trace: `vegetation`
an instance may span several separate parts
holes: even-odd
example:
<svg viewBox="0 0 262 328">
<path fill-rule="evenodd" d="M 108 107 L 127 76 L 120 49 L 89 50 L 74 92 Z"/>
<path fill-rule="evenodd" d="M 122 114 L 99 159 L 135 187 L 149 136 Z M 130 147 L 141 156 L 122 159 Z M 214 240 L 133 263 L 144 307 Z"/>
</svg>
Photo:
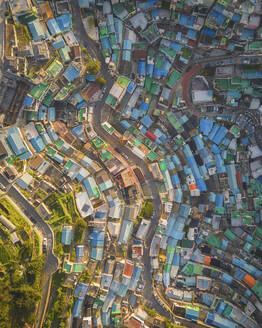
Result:
<svg viewBox="0 0 262 328">
<path fill-rule="evenodd" d="M 80 192 L 82 192 L 82 185 L 80 184 L 76 185 L 75 185 L 74 189 L 76 194 Z"/>
<path fill-rule="evenodd" d="M 68 213 L 72 219 L 74 221 L 79 218 L 79 214 L 76 208 L 75 200 L 74 197 L 73 193 L 68 193 L 70 194 L 66 194 L 62 199 L 64 200 L 64 203 Z"/>
<path fill-rule="evenodd" d="M 65 327 L 65 323 L 67 318 L 70 317 L 71 309 L 73 305 L 74 299 L 73 301 L 73 296 L 68 296 L 68 288 L 64 286 L 60 286 L 57 290 L 55 298 L 52 304 L 44 324 L 43 328 L 51 328 L 53 323 L 54 323 L 56 327 L 62 328 Z"/>
<path fill-rule="evenodd" d="M 54 230 L 54 235 L 55 239 L 54 252 L 56 256 L 61 257 L 64 255 L 64 251 L 63 246 L 61 243 L 61 237 L 62 227 L 59 228 L 55 229 Z"/>
<path fill-rule="evenodd" d="M 164 325 L 165 323 L 165 328 L 186 328 L 185 326 L 177 325 L 172 323 L 169 319 L 165 319 Z"/>
<path fill-rule="evenodd" d="M 24 162 L 17 157 L 18 158 L 13 159 L 12 162 L 18 172 L 21 173 L 23 172 L 24 164 Z"/>
<path fill-rule="evenodd" d="M 98 76 L 97 78 L 96 76 L 95 83 L 97 84 L 101 87 L 104 87 L 106 84 L 106 80 L 102 77 Z"/>
<path fill-rule="evenodd" d="M 81 276 L 81 277 L 80 281 L 84 283 L 90 283 L 91 281 L 91 276 L 89 271 L 88 270 L 87 268 L 86 270 Z"/>
<path fill-rule="evenodd" d="M 87 71 L 88 73 L 93 75 L 97 75 L 100 70 L 101 66 L 101 64 L 98 60 L 94 61 L 96 60 L 90 60 L 87 65 L 87 67 L 86 65 Z"/>
<path fill-rule="evenodd" d="M 74 236 L 74 243 L 76 243 L 76 244 L 81 242 L 83 238 L 83 235 L 87 226 L 87 223 L 81 218 L 79 218 L 76 223 L 75 227 Z"/>
<path fill-rule="evenodd" d="M 25 198 L 29 199 L 33 196 L 32 193 L 29 192 L 29 191 L 21 189 L 22 188 L 19 188 L 20 192 L 25 196 Z"/>
<path fill-rule="evenodd" d="M 143 307 L 146 312 L 147 312 L 149 316 L 154 317 L 156 317 L 158 314 L 156 310 L 155 309 L 151 309 L 144 305 Z"/>
<path fill-rule="evenodd" d="M 46 192 L 39 188 L 36 193 L 36 195 L 42 199 L 42 200 L 46 198 L 48 195 Z"/>
<path fill-rule="evenodd" d="M 74 197 L 73 193 L 66 194 L 55 192 L 54 192 L 44 200 L 44 202 L 52 212 L 54 214 L 53 215 L 50 221 L 50 224 L 56 227 L 56 226 L 60 226 L 62 224 L 71 224 L 74 222 L 76 222 L 79 217 L 79 214 L 76 208 Z"/>
<path fill-rule="evenodd" d="M 140 218 L 146 217 L 149 218 L 152 216 L 153 210 L 153 203 L 149 201 L 143 201 L 142 203 L 142 207 L 139 217 Z"/>
<path fill-rule="evenodd" d="M 0 328 L 9 328 L 13 327 L 20 328 L 25 327 L 25 324 L 33 325 L 35 322 L 35 307 L 41 298 L 40 285 L 40 281 L 43 264 L 43 260 L 42 256 L 32 257 L 33 255 L 32 244 L 27 240 L 22 247 L 12 244 L 9 239 L 6 239 L 0 247 L 0 312 Z"/>
</svg>

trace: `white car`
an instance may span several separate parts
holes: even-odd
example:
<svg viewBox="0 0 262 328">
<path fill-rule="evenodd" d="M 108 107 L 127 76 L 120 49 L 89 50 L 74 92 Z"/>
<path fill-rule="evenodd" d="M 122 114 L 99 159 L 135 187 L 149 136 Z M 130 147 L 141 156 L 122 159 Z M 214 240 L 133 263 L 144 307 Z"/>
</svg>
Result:
<svg viewBox="0 0 262 328">
<path fill-rule="evenodd" d="M 43 248 L 43 252 L 46 252 L 47 248 L 47 238 L 45 238 L 44 237 L 42 246 Z"/>
</svg>

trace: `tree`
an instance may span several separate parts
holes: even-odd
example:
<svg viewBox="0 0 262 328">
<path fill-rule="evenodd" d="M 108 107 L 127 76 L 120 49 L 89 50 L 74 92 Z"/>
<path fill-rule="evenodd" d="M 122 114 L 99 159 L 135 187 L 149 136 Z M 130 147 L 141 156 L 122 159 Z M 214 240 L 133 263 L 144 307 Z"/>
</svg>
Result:
<svg viewBox="0 0 262 328">
<path fill-rule="evenodd" d="M 98 60 L 94 61 L 96 60 L 91 60 L 93 61 L 89 61 L 89 63 L 87 65 L 87 72 L 90 74 L 94 75 L 98 74 L 98 73 L 100 70 L 101 65 L 99 61 Z"/>
<path fill-rule="evenodd" d="M 43 265 L 43 259 L 40 257 L 33 261 L 28 264 L 26 273 L 27 275 L 27 279 L 29 283 L 33 285 L 37 280 L 38 282 L 40 278 Z"/>
<path fill-rule="evenodd" d="M 86 270 L 81 276 L 81 282 L 85 283 L 89 283 L 91 280 L 91 276 L 88 269 L 86 269 Z"/>
<path fill-rule="evenodd" d="M 144 305 L 143 307 L 146 312 L 147 312 L 149 316 L 154 317 L 158 316 L 157 315 L 157 313 L 155 309 L 148 308 L 148 307 Z"/>
<path fill-rule="evenodd" d="M 96 77 L 95 82 L 97 84 L 101 86 L 99 87 L 104 87 L 106 84 L 106 80 L 102 77 L 98 77 L 100 76 Z"/>
<path fill-rule="evenodd" d="M 13 296 L 12 306 L 13 304 L 12 318 L 14 318 L 16 324 L 15 327 L 23 327 L 27 323 L 33 323 L 35 319 L 34 311 L 37 304 L 41 298 L 40 290 L 34 287 L 23 284 L 22 286 L 16 287 L 12 289 L 11 293 Z"/>
<path fill-rule="evenodd" d="M 81 242 L 83 235 L 84 232 L 87 226 L 87 224 L 83 219 L 79 218 L 76 223 L 75 227 L 74 236 L 74 242 L 77 243 Z"/>
<path fill-rule="evenodd" d="M 165 319 L 164 324 L 165 322 L 165 328 L 186 328 L 186 327 L 174 324 L 168 319 Z"/>
</svg>

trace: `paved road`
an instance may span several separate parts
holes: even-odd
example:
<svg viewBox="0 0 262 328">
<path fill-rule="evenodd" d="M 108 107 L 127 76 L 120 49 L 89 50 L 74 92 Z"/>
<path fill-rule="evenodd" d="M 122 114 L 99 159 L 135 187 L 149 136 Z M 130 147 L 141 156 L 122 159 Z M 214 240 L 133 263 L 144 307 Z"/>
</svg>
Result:
<svg viewBox="0 0 262 328">
<path fill-rule="evenodd" d="M 5 31 L 5 17 L 6 5 L 5 0 L 0 0 L 0 59 L 3 60 L 4 56 L 4 41 L 5 35 L 4 37 Z"/>
<path fill-rule="evenodd" d="M 49 280 L 54 272 L 58 269 L 58 261 L 57 257 L 53 254 L 54 240 L 53 234 L 51 229 L 49 225 L 42 219 L 35 209 L 21 193 L 15 187 L 11 185 L 5 177 L 0 173 L 0 181 L 8 190 L 7 194 L 16 204 L 21 210 L 30 220 L 36 229 L 42 232 L 43 238 L 47 238 L 47 249 L 44 266 L 42 274 L 42 282 L 41 280 L 42 288 L 42 299 L 39 305 L 38 310 L 38 327 L 39 327 L 44 311 L 46 301 L 46 297 L 48 293 L 48 288 Z"/>
</svg>

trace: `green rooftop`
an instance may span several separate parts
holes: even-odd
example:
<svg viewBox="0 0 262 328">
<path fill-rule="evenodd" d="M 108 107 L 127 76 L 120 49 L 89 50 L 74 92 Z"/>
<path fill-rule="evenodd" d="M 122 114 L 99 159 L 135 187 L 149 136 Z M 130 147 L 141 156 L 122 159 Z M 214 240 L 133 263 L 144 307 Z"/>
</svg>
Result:
<svg viewBox="0 0 262 328">
<path fill-rule="evenodd" d="M 48 85 L 44 83 L 39 83 L 41 84 L 36 85 L 30 90 L 29 94 L 34 98 L 41 101 L 43 99 L 49 88 L 49 85 Z"/>
<path fill-rule="evenodd" d="M 104 148 L 101 152 L 100 150 L 100 158 L 101 158 L 103 162 L 108 160 L 112 158 L 113 156 L 111 152 L 105 149 Z"/>
<path fill-rule="evenodd" d="M 111 136 L 113 134 L 115 130 L 112 126 L 105 122 L 105 124 L 104 122 L 102 126 Z"/>
<path fill-rule="evenodd" d="M 59 74 L 62 70 L 63 69 L 63 65 L 60 61 L 59 62 L 56 58 L 48 67 L 46 70 L 47 73 L 53 77 L 54 77 Z"/>
<path fill-rule="evenodd" d="M 81 108 L 78 113 L 78 118 L 79 122 L 84 122 L 85 120 L 85 116 L 87 111 L 86 108 Z"/>
<path fill-rule="evenodd" d="M 56 147 L 60 150 L 64 144 L 64 141 L 62 139 L 58 138 L 54 143 L 55 143 Z"/>
<path fill-rule="evenodd" d="M 167 115 L 168 119 L 171 124 L 176 130 L 179 133 L 183 132 L 183 128 L 179 121 L 176 118 L 172 112 L 168 112 Z"/>
<path fill-rule="evenodd" d="M 72 272 L 77 273 L 82 273 L 83 271 L 83 264 L 75 263 L 73 265 Z"/>
<path fill-rule="evenodd" d="M 181 75 L 178 71 L 174 70 L 173 70 L 166 84 L 167 84 L 168 87 L 173 88 L 175 85 L 179 80 Z"/>
<path fill-rule="evenodd" d="M 95 146 L 97 149 L 102 148 L 105 146 L 105 142 L 101 139 L 98 137 L 97 137 L 93 139 L 92 142 Z"/>
<path fill-rule="evenodd" d="M 128 88 L 127 87 L 130 81 L 130 79 L 126 77 L 122 76 L 121 76 L 117 79 L 117 83 L 124 88 Z"/>
<path fill-rule="evenodd" d="M 225 237 L 231 241 L 234 241 L 236 239 L 236 235 L 233 233 L 232 232 L 230 229 L 227 229 L 224 234 Z"/>
<path fill-rule="evenodd" d="M 218 248 L 222 247 L 221 246 L 221 241 L 214 235 L 213 234 L 209 235 L 206 239 L 206 242 L 213 247 Z"/>
<path fill-rule="evenodd" d="M 155 161 L 157 159 L 157 155 L 154 151 L 150 151 L 148 155 L 147 154 L 147 158 L 151 161 Z"/>
</svg>

